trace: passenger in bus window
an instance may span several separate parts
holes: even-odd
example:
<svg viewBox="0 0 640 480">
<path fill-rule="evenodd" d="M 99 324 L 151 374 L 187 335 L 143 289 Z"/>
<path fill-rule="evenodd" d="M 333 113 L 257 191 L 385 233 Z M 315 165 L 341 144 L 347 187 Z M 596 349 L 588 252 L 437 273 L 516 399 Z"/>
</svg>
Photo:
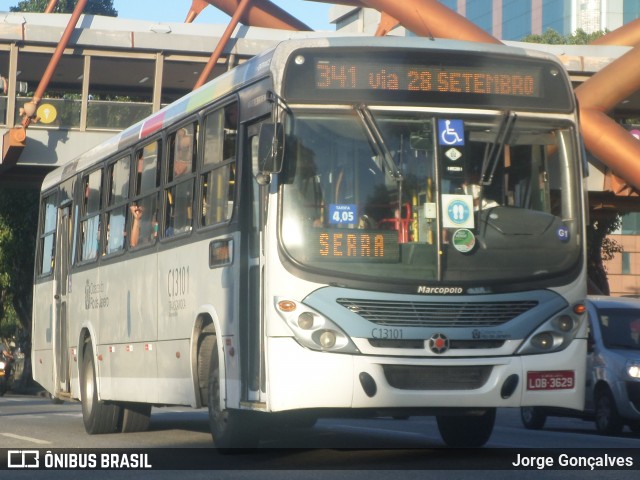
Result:
<svg viewBox="0 0 640 480">
<path fill-rule="evenodd" d="M 129 207 L 132 215 L 132 220 L 131 231 L 129 239 L 129 245 L 134 248 L 146 244 L 152 243 L 157 238 L 158 228 L 158 224 L 155 211 L 155 206 L 153 201 L 153 197 L 147 197 L 139 202 L 134 203 Z M 147 209 L 143 203 L 150 203 L 152 208 Z"/>
<path fill-rule="evenodd" d="M 193 155 L 193 134 L 188 131 L 187 128 L 184 127 L 179 129 L 176 133 L 174 148 L 173 176 L 172 180 L 191 171 Z"/>
</svg>

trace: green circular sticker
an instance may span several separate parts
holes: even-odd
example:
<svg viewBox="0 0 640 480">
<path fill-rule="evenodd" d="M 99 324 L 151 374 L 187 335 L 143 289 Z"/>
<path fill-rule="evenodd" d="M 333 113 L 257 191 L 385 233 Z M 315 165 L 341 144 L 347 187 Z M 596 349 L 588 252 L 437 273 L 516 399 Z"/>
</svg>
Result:
<svg viewBox="0 0 640 480">
<path fill-rule="evenodd" d="M 472 231 L 468 229 L 459 229 L 454 232 L 452 239 L 452 243 L 455 249 L 460 252 L 465 253 L 470 252 L 475 246 L 476 240 L 474 235 Z"/>
</svg>

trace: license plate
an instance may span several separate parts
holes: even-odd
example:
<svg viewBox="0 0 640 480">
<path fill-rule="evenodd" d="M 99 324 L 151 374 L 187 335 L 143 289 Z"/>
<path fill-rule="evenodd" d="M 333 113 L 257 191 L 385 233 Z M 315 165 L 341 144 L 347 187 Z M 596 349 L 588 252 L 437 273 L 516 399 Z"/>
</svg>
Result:
<svg viewBox="0 0 640 480">
<path fill-rule="evenodd" d="M 531 371 L 527 373 L 527 390 L 548 390 L 571 389 L 575 386 L 575 371 Z"/>
</svg>

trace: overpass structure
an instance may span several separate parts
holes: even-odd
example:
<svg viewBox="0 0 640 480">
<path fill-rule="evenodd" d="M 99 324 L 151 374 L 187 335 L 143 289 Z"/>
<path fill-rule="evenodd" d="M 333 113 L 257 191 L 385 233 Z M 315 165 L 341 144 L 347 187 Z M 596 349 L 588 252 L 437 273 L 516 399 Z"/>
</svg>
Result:
<svg viewBox="0 0 640 480">
<path fill-rule="evenodd" d="M 161 23 L 88 15 L 83 15 L 38 108 L 39 122 L 30 126 L 26 145 L 16 165 L 0 165 L 0 182 L 38 182 L 47 171 L 63 164 L 114 134 L 192 90 L 205 68 L 213 50 L 225 33 L 225 26 L 188 23 Z M 68 22 L 71 15 L 0 12 L 0 74 L 5 80 L 0 80 L 0 133 L 20 124 L 20 108 L 38 84 Z M 286 38 L 306 36 L 340 36 L 342 32 L 313 32 L 301 30 L 250 27 L 238 25 L 207 78 L 212 78 Z M 596 73 L 630 51 L 632 47 L 600 45 L 584 46 L 527 44 L 523 46 L 545 50 L 557 55 L 571 74 L 574 86 L 578 87 Z M 635 190 L 612 174 L 607 166 L 592 157 L 589 181 L 592 202 L 604 207 L 613 204 L 626 210 L 640 210 L 639 202 L 625 200 L 636 194 Z M 628 130 L 637 129 L 630 119 L 640 118 L 640 93 L 635 92 L 624 98 L 607 113 Z"/>
<path fill-rule="evenodd" d="M 38 107 L 38 122 L 30 125 L 25 147 L 16 164 L 0 164 L 0 182 L 39 182 L 45 173 L 54 167 L 62 165 L 102 141 L 191 91 L 207 63 L 214 48 L 225 30 L 225 25 L 161 23 L 88 15 L 83 14 Z M 30 100 L 69 21 L 70 15 L 0 12 L 0 134 L 5 132 L 21 122 L 20 108 Z M 254 27 L 238 26 L 208 78 L 214 77 L 286 38 L 306 36 L 323 36 L 327 33 L 303 32 Z"/>
</svg>

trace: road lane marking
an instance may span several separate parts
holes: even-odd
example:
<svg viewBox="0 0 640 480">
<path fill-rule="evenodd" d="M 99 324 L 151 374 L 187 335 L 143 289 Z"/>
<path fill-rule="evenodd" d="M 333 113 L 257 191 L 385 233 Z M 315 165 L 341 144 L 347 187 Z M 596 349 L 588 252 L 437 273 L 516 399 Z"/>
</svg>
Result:
<svg viewBox="0 0 640 480">
<path fill-rule="evenodd" d="M 51 442 L 35 438 L 23 436 L 18 435 L 9 433 L 0 433 L 0 435 L 18 440 L 22 440 L 30 442 L 37 444 L 51 444 Z"/>
</svg>

